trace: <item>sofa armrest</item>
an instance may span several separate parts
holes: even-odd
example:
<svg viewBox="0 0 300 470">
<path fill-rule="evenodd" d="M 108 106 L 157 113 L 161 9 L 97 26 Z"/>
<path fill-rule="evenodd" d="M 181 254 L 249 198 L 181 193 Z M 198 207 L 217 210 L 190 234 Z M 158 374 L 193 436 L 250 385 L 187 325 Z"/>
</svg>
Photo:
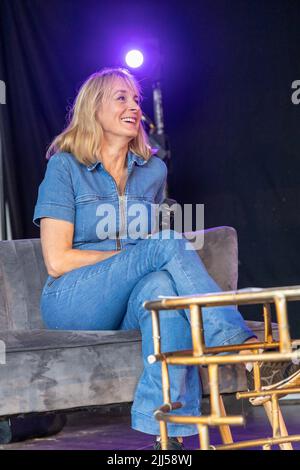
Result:
<svg viewBox="0 0 300 470">
<path fill-rule="evenodd" d="M 222 290 L 234 290 L 237 288 L 238 274 L 238 251 L 237 234 L 235 228 L 225 226 L 204 230 L 204 244 L 202 248 L 197 251 L 203 262 L 208 272 L 220 286 Z M 191 237 L 192 232 L 189 232 L 184 234 Z M 200 232 L 193 232 L 194 235 Z"/>
</svg>

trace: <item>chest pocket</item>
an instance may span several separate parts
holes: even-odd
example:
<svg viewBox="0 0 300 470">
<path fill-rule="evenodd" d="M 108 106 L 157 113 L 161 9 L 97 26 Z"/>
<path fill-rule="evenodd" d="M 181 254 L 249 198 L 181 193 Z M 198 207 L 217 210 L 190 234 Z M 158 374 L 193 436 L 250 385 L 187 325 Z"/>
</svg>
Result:
<svg viewBox="0 0 300 470">
<path fill-rule="evenodd" d="M 108 238 L 115 239 L 119 223 L 119 207 L 118 198 L 113 196 L 101 196 L 93 194 L 86 194 L 76 198 L 76 208 L 75 231 L 74 237 L 76 241 L 90 242 L 95 243 Z"/>
</svg>

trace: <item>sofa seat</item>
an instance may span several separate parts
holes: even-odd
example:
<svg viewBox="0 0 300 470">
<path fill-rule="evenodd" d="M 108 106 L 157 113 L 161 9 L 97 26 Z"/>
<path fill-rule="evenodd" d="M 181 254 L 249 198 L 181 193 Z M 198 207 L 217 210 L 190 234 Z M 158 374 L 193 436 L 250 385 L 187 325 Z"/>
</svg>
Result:
<svg viewBox="0 0 300 470">
<path fill-rule="evenodd" d="M 46 330 L 39 329 L 28 331 L 24 330 L 8 331 L 1 331 L 0 338 L 6 343 L 6 365 L 0 365 L 0 415 L 10 415 L 23 413 L 48 411 L 131 401 L 136 384 L 142 368 L 141 355 L 141 340 L 138 331 L 68 331 Z"/>
<path fill-rule="evenodd" d="M 35 329 L 31 330 L 13 330 L 0 332 L 0 338 L 6 344 L 6 365 L 0 365 L 0 416 L 68 409 L 133 401 L 136 385 L 142 370 L 141 339 L 140 333 L 136 330 L 124 331 L 75 331 Z M 225 365 L 220 368 L 220 388 L 222 393 L 231 393 L 246 389 L 244 366 Z M 259 322 L 247 322 L 259 338 L 263 339 L 263 324 Z M 200 368 L 204 394 L 209 392 L 207 368 Z M 275 337 L 277 330 L 273 324 Z"/>
</svg>

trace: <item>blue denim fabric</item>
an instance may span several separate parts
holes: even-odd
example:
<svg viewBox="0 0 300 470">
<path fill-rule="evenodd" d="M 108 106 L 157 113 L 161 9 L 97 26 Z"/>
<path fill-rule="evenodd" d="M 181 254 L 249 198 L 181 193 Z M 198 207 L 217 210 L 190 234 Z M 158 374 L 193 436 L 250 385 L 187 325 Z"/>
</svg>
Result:
<svg viewBox="0 0 300 470">
<path fill-rule="evenodd" d="M 41 308 L 43 319 L 47 327 L 52 329 L 89 330 L 140 329 L 142 334 L 142 343 L 144 370 L 136 389 L 132 412 L 132 427 L 137 430 L 154 435 L 160 434 L 158 423 L 153 417 L 153 411 L 163 403 L 161 384 L 161 364 L 148 364 L 147 358 L 153 351 L 151 314 L 142 307 L 145 300 L 155 299 L 160 296 L 187 295 L 221 291 L 219 287 L 208 274 L 196 251 L 186 249 L 187 239 L 175 239 L 175 233 L 171 231 L 161 231 L 157 239 L 151 238 L 138 240 L 136 244 L 128 245 L 118 254 L 98 263 L 76 269 L 46 283 L 41 297 Z M 235 307 L 227 307 L 203 308 L 205 339 L 207 346 L 241 343 L 254 336 Z M 198 368 L 187 366 L 170 366 L 171 401 L 181 401 L 184 407 L 176 412 L 191 415 L 200 415 L 201 387 Z M 191 341 L 188 309 L 178 311 L 162 311 L 161 318 L 162 351 L 185 349 L 191 348 Z M 196 434 L 197 430 L 194 426 L 169 424 L 168 427 L 170 436 L 186 436 Z"/>
<path fill-rule="evenodd" d="M 145 238 L 151 230 L 154 219 L 153 204 L 158 204 L 162 202 L 167 173 L 167 168 L 165 164 L 160 158 L 153 156 L 147 161 L 141 157 L 129 151 L 127 155 L 127 162 L 128 176 L 124 195 L 119 195 L 114 178 L 107 172 L 101 162 L 88 166 L 81 163 L 71 154 L 64 152 L 57 153 L 50 158 L 44 179 L 39 188 L 38 198 L 35 208 L 33 221 L 38 227 L 40 218 L 47 217 L 69 221 L 74 224 L 74 231 L 73 248 L 92 250 L 115 250 L 124 248 L 127 244 L 134 244 L 138 241 L 130 236 L 130 224 L 136 219 L 136 215 L 132 209 L 141 206 L 146 210 L 145 223 L 141 228 L 140 238 Z M 115 217 L 110 217 L 108 226 L 104 222 L 107 218 L 107 204 L 114 208 Z"/>
</svg>

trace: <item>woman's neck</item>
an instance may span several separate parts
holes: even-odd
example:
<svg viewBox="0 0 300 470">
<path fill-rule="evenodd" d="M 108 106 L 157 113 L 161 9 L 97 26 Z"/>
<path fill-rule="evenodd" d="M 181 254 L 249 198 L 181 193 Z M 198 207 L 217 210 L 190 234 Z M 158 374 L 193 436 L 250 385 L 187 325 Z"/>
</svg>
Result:
<svg viewBox="0 0 300 470">
<path fill-rule="evenodd" d="M 127 166 L 126 158 L 128 151 L 128 142 L 124 143 L 117 143 L 108 145 L 104 143 L 101 147 L 101 161 L 107 171 L 111 173 L 117 174 L 121 174 Z"/>
</svg>

